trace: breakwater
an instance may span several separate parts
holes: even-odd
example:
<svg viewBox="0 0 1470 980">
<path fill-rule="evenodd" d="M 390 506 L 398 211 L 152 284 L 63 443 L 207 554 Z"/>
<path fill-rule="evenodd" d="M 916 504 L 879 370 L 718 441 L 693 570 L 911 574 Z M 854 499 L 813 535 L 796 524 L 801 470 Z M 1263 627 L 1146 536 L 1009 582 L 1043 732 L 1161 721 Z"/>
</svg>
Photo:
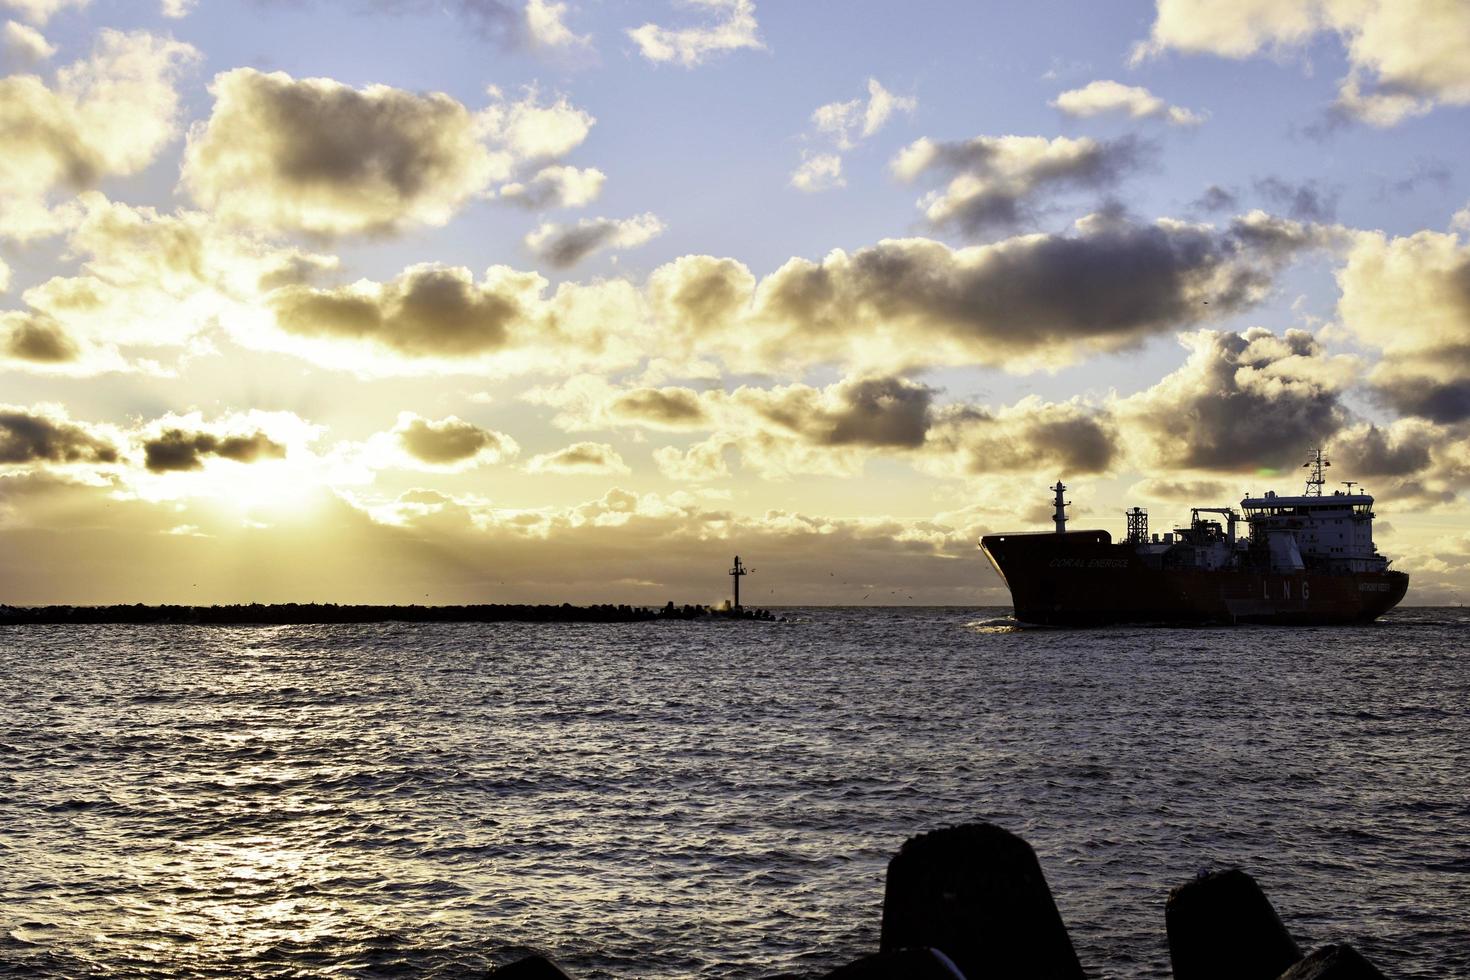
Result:
<svg viewBox="0 0 1470 980">
<path fill-rule="evenodd" d="M 1027 977 L 1037 980 L 1084 980 L 1088 975 L 1078 957 L 1035 854 L 1026 841 L 992 824 L 972 823 L 911 837 L 888 864 L 878 951 L 822 974 L 820 980 L 978 980 Z M 1385 980 L 1384 975 L 1349 944 L 1327 944 L 1305 956 L 1254 879 L 1238 867 L 1204 873 L 1172 890 L 1164 907 L 1172 974 L 1175 980 Z M 500 980 L 570 980 L 570 976 L 548 957 L 536 953 L 501 966 L 489 975 Z M 808 980 L 798 973 L 784 973 L 767 980 Z"/>
<path fill-rule="evenodd" d="M 614 623 L 722 619 L 763 622 L 776 622 L 779 617 L 764 609 L 676 605 L 671 601 L 660 607 L 605 604 L 578 606 L 567 604 L 376 605 L 343 605 L 327 603 L 246 604 L 201 606 L 173 605 L 38 606 L 34 607 L 0 606 L 0 626 L 85 624 L 186 625 L 321 625 L 401 622 L 406 623 Z"/>
</svg>

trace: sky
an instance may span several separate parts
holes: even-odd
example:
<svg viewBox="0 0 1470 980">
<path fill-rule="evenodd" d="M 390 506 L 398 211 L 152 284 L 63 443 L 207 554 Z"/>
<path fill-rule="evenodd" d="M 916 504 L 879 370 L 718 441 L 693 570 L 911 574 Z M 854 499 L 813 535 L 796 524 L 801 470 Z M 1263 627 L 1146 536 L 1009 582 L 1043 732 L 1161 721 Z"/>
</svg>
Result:
<svg viewBox="0 0 1470 980">
<path fill-rule="evenodd" d="M 1307 452 L 1325 448 L 1332 481 L 1355 480 L 1376 497 L 1378 548 L 1412 576 L 1408 603 L 1459 603 L 1470 577 L 1470 4 L 1459 0 L 1114 0 L 1108 3 L 795 0 L 0 0 L 0 603 L 459 602 L 718 602 L 735 553 L 755 572 L 742 586 L 746 604 L 1006 604 L 1008 595 L 975 546 L 983 532 L 1049 528 L 1052 482 L 1068 484 L 1072 525 L 1123 533 L 1125 508 L 1146 506 L 1156 531 L 1265 489 L 1299 493 Z"/>
</svg>

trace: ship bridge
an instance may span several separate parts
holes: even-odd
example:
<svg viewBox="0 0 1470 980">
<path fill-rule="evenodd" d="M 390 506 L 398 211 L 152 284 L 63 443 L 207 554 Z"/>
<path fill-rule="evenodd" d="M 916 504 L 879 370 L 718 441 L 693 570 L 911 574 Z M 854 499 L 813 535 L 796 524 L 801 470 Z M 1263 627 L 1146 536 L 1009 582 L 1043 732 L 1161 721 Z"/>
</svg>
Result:
<svg viewBox="0 0 1470 980">
<path fill-rule="evenodd" d="M 1266 543 L 1273 535 L 1290 534 L 1304 559 L 1312 563 L 1356 571 L 1381 570 L 1388 562 L 1377 553 L 1372 534 L 1373 496 L 1348 490 L 1319 495 L 1283 496 L 1270 492 L 1258 497 L 1246 496 L 1240 503 L 1253 540 Z"/>
</svg>

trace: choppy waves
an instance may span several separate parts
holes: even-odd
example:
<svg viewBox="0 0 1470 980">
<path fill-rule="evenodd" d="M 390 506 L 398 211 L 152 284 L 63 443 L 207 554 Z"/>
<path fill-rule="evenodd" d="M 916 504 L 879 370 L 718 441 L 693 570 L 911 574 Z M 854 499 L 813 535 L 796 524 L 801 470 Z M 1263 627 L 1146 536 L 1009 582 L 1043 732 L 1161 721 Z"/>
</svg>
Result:
<svg viewBox="0 0 1470 980">
<path fill-rule="evenodd" d="M 977 817 L 1001 823 L 1035 845 L 1085 965 L 1105 977 L 1167 977 L 1162 905 L 1167 889 L 1207 865 L 1240 864 L 1257 876 L 1303 944 L 1350 940 L 1392 976 L 1440 977 L 1470 972 L 1470 928 L 1463 915 L 1470 849 L 1470 677 L 1459 610 L 1402 610 L 1386 623 L 1357 629 L 1017 630 L 997 611 L 805 610 L 789 624 L 38 628 L 0 630 L 0 974 L 164 976 L 460 976 L 533 948 L 548 951 L 584 977 L 758 977 L 786 970 L 815 974 L 876 945 L 885 861 L 910 833 Z"/>
</svg>

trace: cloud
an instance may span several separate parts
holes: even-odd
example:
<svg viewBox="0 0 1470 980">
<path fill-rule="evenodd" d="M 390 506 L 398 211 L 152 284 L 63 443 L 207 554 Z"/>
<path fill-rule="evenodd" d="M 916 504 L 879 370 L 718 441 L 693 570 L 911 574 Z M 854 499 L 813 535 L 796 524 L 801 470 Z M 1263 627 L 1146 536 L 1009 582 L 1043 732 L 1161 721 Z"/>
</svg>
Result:
<svg viewBox="0 0 1470 980">
<path fill-rule="evenodd" d="M 544 277 L 503 267 L 492 268 L 478 283 L 468 269 L 414 265 L 392 280 L 323 287 L 292 283 L 269 293 L 273 327 L 231 330 L 238 343 L 297 354 L 340 369 L 385 373 L 462 370 L 500 374 L 628 369 L 651 357 L 684 368 L 723 360 L 723 369 L 792 376 L 817 365 L 836 364 L 862 375 L 944 365 L 991 365 L 1018 372 L 1070 363 L 1088 354 L 1125 348 L 1155 334 L 1227 317 L 1250 308 L 1268 295 L 1278 272 L 1298 253 L 1330 243 L 1334 231 L 1254 212 L 1223 228 L 1165 220 L 1146 226 L 1112 215 L 1090 216 L 1065 235 L 1035 234 L 959 249 L 925 238 L 887 240 L 851 253 L 836 250 L 819 261 L 794 258 L 760 281 L 735 259 L 688 255 L 655 269 L 642 287 L 623 277 L 561 283 L 549 296 Z"/>
<path fill-rule="evenodd" d="M 1162 118 L 1172 125 L 1195 126 L 1205 122 L 1205 115 L 1183 107 L 1170 105 L 1142 86 L 1128 86 L 1112 80 L 1095 80 L 1080 88 L 1068 90 L 1058 95 L 1050 104 L 1067 115 L 1079 118 L 1088 118 L 1109 113 L 1121 112 L 1134 119 L 1149 118 Z"/>
<path fill-rule="evenodd" d="M 549 0 L 527 0 L 525 8 L 525 19 L 528 36 L 533 46 L 545 48 L 571 48 L 586 47 L 591 43 L 588 35 L 577 35 L 568 28 L 565 22 L 568 4 L 553 2 Z"/>
<path fill-rule="evenodd" d="M 1444 443 L 1447 434 L 1439 427 L 1418 419 L 1402 419 L 1385 426 L 1370 422 L 1364 422 L 1339 432 L 1332 441 L 1332 459 L 1338 466 L 1338 475 L 1373 478 L 1380 477 L 1397 478 L 1417 476 L 1430 469 L 1435 450 Z"/>
<path fill-rule="evenodd" d="M 1083 222 L 1075 235 L 1030 235 L 958 250 L 927 239 L 888 240 L 850 254 L 836 250 L 819 263 L 795 258 L 759 283 L 752 315 L 764 328 L 744 335 L 744 350 L 764 360 L 809 363 L 831 360 L 897 366 L 949 363 L 988 364 L 1019 370 L 1040 363 L 1067 363 L 1085 352 L 1121 349 L 1147 336 L 1245 310 L 1266 296 L 1276 271 L 1293 253 L 1314 244 L 1307 229 L 1262 218 L 1235 222 L 1228 231 L 1167 221 L 1144 225 L 1113 221 Z"/>
<path fill-rule="evenodd" d="M 74 220 L 75 214 L 52 206 L 52 194 L 59 190 L 73 192 L 93 186 L 105 176 L 134 174 L 147 166 L 177 133 L 178 97 L 174 87 L 177 76 L 199 56 L 191 46 L 141 32 L 131 34 L 103 30 L 90 57 L 58 70 L 53 88 L 35 75 L 13 75 L 0 80 L 0 142 L 6 149 L 0 156 L 0 234 L 23 240 L 56 233 Z"/>
<path fill-rule="evenodd" d="M 732 474 L 724 456 L 729 444 L 724 440 L 716 438 L 703 441 L 683 450 L 673 446 L 661 447 L 653 451 L 653 458 L 660 472 L 665 478 L 678 483 L 694 483 L 709 482 L 727 478 Z"/>
<path fill-rule="evenodd" d="M 57 365 L 79 360 L 82 355 L 81 348 L 54 319 L 44 314 L 8 311 L 0 314 L 0 353 L 7 361 L 19 361 L 42 365 Z"/>
<path fill-rule="evenodd" d="M 600 375 L 582 374 L 551 385 L 531 389 L 520 397 L 528 403 L 553 407 L 558 411 L 552 423 L 565 431 L 592 431 L 634 426 L 663 431 L 693 431 L 710 428 L 714 424 L 713 407 L 709 400 L 716 395 L 680 386 L 640 386 L 625 388 L 616 386 Z"/>
<path fill-rule="evenodd" d="M 574 226 L 565 226 L 548 222 L 526 236 L 523 243 L 540 259 L 560 269 L 573 266 L 592 254 L 603 249 L 627 249 L 639 246 L 662 234 L 666 225 L 652 212 L 626 219 L 612 219 L 606 218 L 584 219 Z"/>
<path fill-rule="evenodd" d="M 1151 151 L 1149 146 L 1132 136 L 1101 142 L 1090 138 L 1001 136 L 981 136 L 967 141 L 937 142 L 924 137 L 906 147 L 893 161 L 892 170 L 907 183 L 932 173 L 952 178 L 944 189 L 931 192 L 917 203 L 932 226 L 955 227 L 972 236 L 997 227 L 1011 227 L 1034 216 L 1041 208 L 1043 195 L 1057 191 L 1078 189 L 1101 190 L 1116 186 L 1126 174 L 1138 168 Z"/>
<path fill-rule="evenodd" d="M 0 39 L 0 61 L 7 69 L 23 69 L 50 58 L 56 50 L 37 29 L 12 21 L 6 21 L 3 31 L 3 39 Z"/>
<path fill-rule="evenodd" d="M 286 454 L 286 447 L 274 441 L 262 431 L 222 436 L 213 433 L 169 428 L 143 442 L 146 469 L 156 473 L 202 469 L 205 457 L 212 456 L 238 463 L 251 463 L 265 459 L 284 459 Z"/>
<path fill-rule="evenodd" d="M 850 150 L 864 140 L 876 134 L 896 112 L 912 113 L 917 107 L 917 98 L 896 96 L 887 90 L 874 78 L 868 78 L 868 100 L 856 99 L 845 102 L 828 103 L 813 111 L 811 118 L 814 138 L 830 143 L 836 152 L 803 150 L 801 163 L 790 177 L 790 185 L 805 192 L 819 192 L 846 186 L 842 174 L 842 151 Z"/>
<path fill-rule="evenodd" d="M 517 442 L 505 434 L 477 426 L 452 415 L 440 420 L 428 419 L 411 412 L 401 412 L 391 434 L 398 448 L 415 462 L 435 469 L 457 471 L 484 464 L 494 464 L 514 457 L 520 451 Z"/>
<path fill-rule="evenodd" d="M 526 208 L 535 210 L 581 207 L 591 203 L 599 197 L 607 176 L 595 168 L 579 168 L 564 165 L 543 168 L 526 182 L 508 184 L 501 187 L 499 193 L 503 198 Z"/>
<path fill-rule="evenodd" d="M 490 89 L 493 102 L 477 116 L 476 125 L 484 135 L 501 149 L 501 166 L 517 167 L 527 162 L 546 161 L 564 156 L 580 145 L 587 137 L 596 120 L 591 114 L 572 105 L 565 96 L 558 96 L 554 102 L 543 103 L 539 91 L 530 86 L 519 100 L 508 101 L 494 88 Z"/>
<path fill-rule="evenodd" d="M 36 464 L 114 464 L 120 459 L 116 446 L 102 433 L 80 423 L 72 422 L 61 408 L 53 406 L 41 406 L 34 408 L 0 405 L 0 466 L 24 466 Z"/>
<path fill-rule="evenodd" d="M 1208 212 L 1212 213 L 1235 210 L 1238 206 L 1238 197 L 1234 190 L 1211 184 L 1189 206 L 1191 210 Z"/>
<path fill-rule="evenodd" d="M 1338 312 L 1344 324 L 1359 340 L 1383 352 L 1368 379 L 1380 397 L 1397 412 L 1443 423 L 1470 421 L 1470 248 L 1458 235 L 1423 231 L 1409 236 L 1391 238 L 1380 232 L 1359 232 L 1337 277 L 1340 293 Z"/>
<path fill-rule="evenodd" d="M 1047 403 L 1032 395 L 997 411 L 966 405 L 948 406 L 938 412 L 926 436 L 921 468 L 935 475 L 967 477 L 998 473 L 1031 473 L 1048 471 L 1071 474 L 1094 474 L 1109 471 L 1122 454 L 1113 425 L 1106 413 L 1077 402 Z"/>
<path fill-rule="evenodd" d="M 642 56 L 655 63 L 674 62 L 690 69 L 704 62 L 710 55 L 744 49 L 763 50 L 765 46 L 759 37 L 754 0 L 681 0 L 685 6 L 708 12 L 714 19 L 713 23 L 702 26 L 673 29 L 649 23 L 627 31 L 628 36 L 636 43 Z"/>
<path fill-rule="evenodd" d="M 609 430 L 629 426 L 666 431 L 707 432 L 707 438 L 684 449 L 668 445 L 654 451 L 654 461 L 670 479 L 695 482 L 724 478 L 730 474 L 727 456 L 737 456 L 743 469 L 765 478 L 787 478 L 801 474 L 856 475 L 874 456 L 907 460 L 923 472 L 941 477 L 966 479 L 983 474 L 1031 472 L 1059 467 L 1070 473 L 1110 470 L 1120 452 L 1106 411 L 1077 403 L 1051 404 L 1032 397 L 998 410 L 963 404 L 937 405 L 935 389 L 919 382 L 890 374 L 850 377 L 820 388 L 804 384 L 697 391 L 682 386 L 619 388 L 598 377 L 584 376 L 528 393 L 525 400 L 559 409 L 552 423 L 569 431 Z"/>
<path fill-rule="evenodd" d="M 91 0 L 3 0 L 4 6 L 16 11 L 26 19 L 35 24 L 43 26 L 58 12 L 69 7 L 85 8 Z"/>
<path fill-rule="evenodd" d="M 71 255 L 85 259 L 77 275 L 51 278 L 26 290 L 22 296 L 31 309 L 23 314 L 57 338 L 50 361 L 60 370 L 60 352 L 77 346 L 82 356 L 71 358 L 64 373 L 83 374 L 129 369 L 129 363 L 115 352 L 114 346 L 177 347 L 191 343 L 201 332 L 220 325 L 248 336 L 262 329 L 261 293 L 272 286 L 303 281 L 333 267 L 335 260 L 279 245 L 220 226 L 201 212 L 184 211 L 170 215 L 109 201 L 98 192 L 86 192 L 79 197 L 67 247 Z"/>
<path fill-rule="evenodd" d="M 1445 0 L 1252 0 L 1224 3 L 1213 0 L 1157 0 L 1157 14 L 1148 39 L 1135 46 L 1132 60 L 1135 64 L 1169 50 L 1237 58 L 1301 47 L 1321 32 L 1337 34 L 1345 48 L 1350 71 L 1340 84 L 1337 110 L 1376 126 L 1388 126 L 1431 110 L 1437 104 L 1470 105 L 1470 6 Z"/>
<path fill-rule="evenodd" d="M 790 178 L 790 185 L 805 192 L 818 192 L 845 187 L 847 182 L 842 175 L 842 157 L 835 153 L 820 153 L 816 154 L 804 153 L 802 162 L 792 174 Z"/>
<path fill-rule="evenodd" d="M 387 283 L 360 282 L 347 286 L 324 289 L 301 285 L 287 286 L 272 292 L 270 299 L 277 325 L 287 333 L 304 336 L 366 341 L 409 356 L 470 356 L 508 346 L 512 329 L 524 321 L 526 309 L 545 282 L 538 277 L 497 266 L 478 285 L 468 269 L 418 264 Z"/>
<path fill-rule="evenodd" d="M 1294 218 L 1311 221 L 1327 222 L 1334 221 L 1339 193 L 1336 189 L 1324 189 L 1314 180 L 1308 180 L 1298 184 L 1293 184 L 1274 176 L 1268 176 L 1254 181 L 1254 189 L 1274 205 Z"/>
<path fill-rule="evenodd" d="M 210 88 L 216 100 L 209 120 L 192 128 L 182 170 L 183 184 L 196 201 L 222 218 L 269 231 L 301 231 L 321 235 L 394 233 L 412 225 L 442 226 L 494 180 L 508 180 L 524 163 L 552 159 L 579 145 L 594 120 L 562 99 L 543 106 L 534 90 L 517 102 L 496 101 L 476 115 L 445 93 L 416 94 L 376 84 L 359 90 L 325 78 L 295 79 L 282 72 L 265 74 L 246 67 L 219 74 Z"/>
<path fill-rule="evenodd" d="M 1267 467 L 1294 467 L 1307 449 L 1325 444 L 1351 420 L 1339 398 L 1356 377 L 1357 363 L 1352 357 L 1328 356 L 1311 333 L 1292 329 L 1279 336 L 1260 327 L 1243 332 L 1203 330 L 1180 338 L 1192 352 L 1186 364 L 1147 390 L 1119 400 L 1111 407 L 1127 443 L 1136 448 L 1140 467 L 1147 471 L 1160 469 L 1248 473 Z"/>
<path fill-rule="evenodd" d="M 811 119 L 816 133 L 830 139 L 839 150 L 851 149 L 859 142 L 876 134 L 897 111 L 912 113 L 917 107 L 917 98 L 896 96 L 887 90 L 874 77 L 867 80 L 868 98 L 826 104 L 813 111 Z"/>
<path fill-rule="evenodd" d="M 335 234 L 394 231 L 406 224 L 444 225 L 467 200 L 484 189 L 496 173 L 488 149 L 478 140 L 474 119 L 465 107 L 445 94 L 418 95 L 377 85 L 359 91 L 328 79 L 294 79 L 281 71 L 267 75 L 247 67 L 218 74 L 210 88 L 216 100 L 210 120 L 191 131 L 183 168 L 183 182 L 196 202 L 227 219 L 270 230 Z"/>
<path fill-rule="evenodd" d="M 0 259 L 0 295 L 9 291 L 12 279 L 12 271 L 8 264 L 2 259 Z"/>
<path fill-rule="evenodd" d="M 199 0 L 161 0 L 161 13 L 165 18 L 179 19 L 187 17 Z"/>
<path fill-rule="evenodd" d="M 822 446 L 842 446 L 851 445 L 914 448 L 923 444 L 928 429 L 933 391 L 926 386 L 900 378 L 876 377 L 850 380 L 819 390 L 801 384 L 777 389 L 738 388 L 730 397 L 732 401 L 750 408 L 763 421 L 779 431 L 790 433 L 807 443 Z"/>
<path fill-rule="evenodd" d="M 526 467 L 528 472 L 539 474 L 595 475 L 629 474 L 629 469 L 620 456 L 610 445 L 603 443 L 579 442 L 557 451 L 538 455 L 529 460 Z"/>
</svg>

